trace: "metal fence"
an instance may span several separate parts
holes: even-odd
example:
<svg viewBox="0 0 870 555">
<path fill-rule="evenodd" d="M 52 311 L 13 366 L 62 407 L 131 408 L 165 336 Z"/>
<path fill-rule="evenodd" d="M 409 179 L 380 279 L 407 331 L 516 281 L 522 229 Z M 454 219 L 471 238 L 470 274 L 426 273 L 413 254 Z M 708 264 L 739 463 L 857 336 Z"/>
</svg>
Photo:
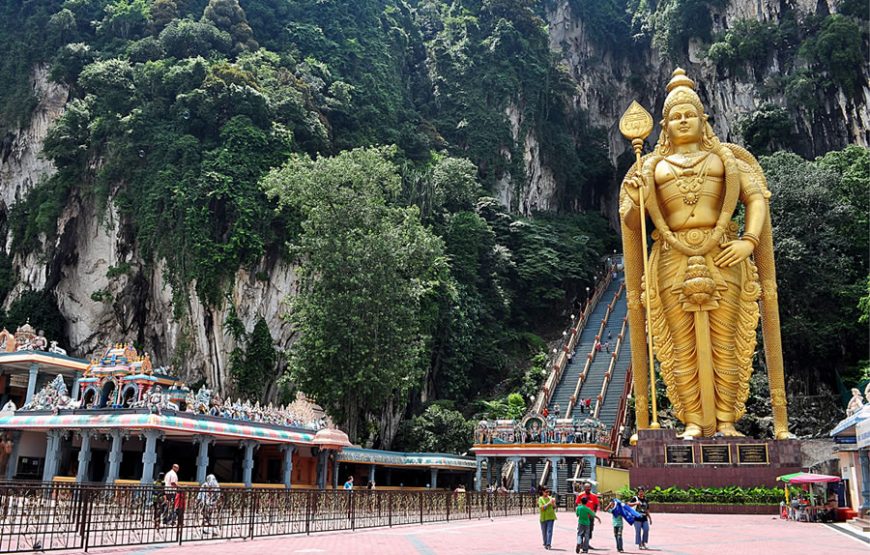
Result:
<svg viewBox="0 0 870 555">
<path fill-rule="evenodd" d="M 89 548 L 220 539 L 247 538 L 344 530 L 536 513 L 534 496 L 527 494 L 507 494 L 479 492 L 397 491 L 300 491 L 268 489 L 222 489 L 180 488 L 167 492 L 160 487 L 111 486 L 60 484 L 0 484 L 0 553 Z"/>
</svg>

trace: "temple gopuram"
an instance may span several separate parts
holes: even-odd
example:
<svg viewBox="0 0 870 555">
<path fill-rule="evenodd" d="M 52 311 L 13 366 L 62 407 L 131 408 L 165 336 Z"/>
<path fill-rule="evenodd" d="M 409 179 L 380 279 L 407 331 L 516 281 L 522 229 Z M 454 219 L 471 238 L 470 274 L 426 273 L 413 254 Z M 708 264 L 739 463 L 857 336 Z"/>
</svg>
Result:
<svg viewBox="0 0 870 555">
<path fill-rule="evenodd" d="M 222 484 L 230 487 L 335 488 L 353 475 L 358 486 L 376 482 L 378 489 L 472 486 L 475 464 L 472 458 L 436 453 L 399 453 L 352 447 L 346 434 L 336 427 L 322 409 L 300 393 L 289 405 L 277 406 L 222 398 L 204 386 L 194 391 L 165 368 L 154 366 L 149 355 L 124 342 L 111 345 L 87 361 L 70 356 L 26 323 L 14 333 L 0 331 L 0 439 L 0 480 L 124 484 L 151 484 L 159 473 L 178 463 L 181 483 L 191 485 L 203 482 L 207 474 L 214 474 Z"/>
</svg>

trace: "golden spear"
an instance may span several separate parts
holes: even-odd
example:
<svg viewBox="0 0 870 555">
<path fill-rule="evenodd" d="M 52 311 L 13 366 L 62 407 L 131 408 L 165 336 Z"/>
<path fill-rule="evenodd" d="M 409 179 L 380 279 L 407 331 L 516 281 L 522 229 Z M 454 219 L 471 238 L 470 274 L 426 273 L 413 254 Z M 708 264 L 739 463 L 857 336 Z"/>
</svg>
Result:
<svg viewBox="0 0 870 555">
<path fill-rule="evenodd" d="M 639 203 L 641 234 L 643 258 L 644 284 L 647 341 L 652 410 L 652 422 L 649 428 L 656 429 L 660 428 L 657 418 L 657 405 L 652 336 L 651 329 L 649 284 L 650 280 L 648 256 L 644 191 L 640 189 L 639 194 Z M 641 170 L 641 162 L 644 140 L 651 134 L 653 127 L 653 118 L 637 101 L 633 101 L 620 119 L 619 127 L 622 134 L 625 138 L 631 141 L 636 157 L 636 171 L 640 176 Z"/>
</svg>

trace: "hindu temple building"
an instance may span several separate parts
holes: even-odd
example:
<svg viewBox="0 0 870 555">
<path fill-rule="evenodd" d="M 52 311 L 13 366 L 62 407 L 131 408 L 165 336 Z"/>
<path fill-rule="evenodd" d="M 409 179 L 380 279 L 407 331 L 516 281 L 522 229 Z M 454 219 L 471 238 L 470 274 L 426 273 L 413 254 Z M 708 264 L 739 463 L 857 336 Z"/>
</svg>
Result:
<svg viewBox="0 0 870 555">
<path fill-rule="evenodd" d="M 53 351 L 46 350 L 46 339 L 26 324 L 12 334 L 3 330 L 4 351 L 0 356 L 0 392 L 3 396 L 0 426 L 3 447 L 0 451 L 0 479 L 111 484 L 151 484 L 159 473 L 178 463 L 181 483 L 199 484 L 211 473 L 227 486 L 252 487 L 319 488 L 337 487 L 351 474 L 360 486 L 377 479 L 378 487 L 432 488 L 471 483 L 475 460 L 455 455 L 398 453 L 352 447 L 345 432 L 338 430 L 320 407 L 300 394 L 289 405 L 277 406 L 221 398 L 204 386 L 195 392 L 166 369 L 154 366 L 149 356 L 124 343 L 109 346 L 88 361 L 70 357 L 51 341 Z"/>
</svg>

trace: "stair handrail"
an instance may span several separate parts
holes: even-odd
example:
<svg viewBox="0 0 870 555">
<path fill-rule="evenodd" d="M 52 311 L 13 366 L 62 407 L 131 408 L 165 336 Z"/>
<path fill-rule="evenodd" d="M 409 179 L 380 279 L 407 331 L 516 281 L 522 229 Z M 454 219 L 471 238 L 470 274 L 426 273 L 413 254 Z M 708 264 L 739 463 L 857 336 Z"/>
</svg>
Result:
<svg viewBox="0 0 870 555">
<path fill-rule="evenodd" d="M 593 413 L 594 418 L 598 418 L 603 401 L 607 392 L 608 387 L 611 380 L 614 369 L 618 360 L 622 344 L 627 323 L 627 316 L 623 318 L 622 324 L 615 347 L 611 355 L 611 360 L 605 375 L 601 390 L 596 401 Z"/>
<path fill-rule="evenodd" d="M 563 371 L 567 366 L 567 355 L 574 350 L 580 335 L 584 329 L 592 312 L 603 294 L 607 289 L 612 281 L 611 272 L 605 272 L 605 276 L 595 284 L 595 289 L 593 295 L 586 303 L 585 307 L 580 311 L 571 328 L 566 342 L 563 338 L 562 348 L 558 350 L 552 362 L 551 371 L 540 391 L 529 413 L 540 413 L 549 402 L 553 391 L 561 379 Z"/>
<path fill-rule="evenodd" d="M 628 408 L 627 399 L 632 390 L 633 380 L 633 369 L 630 360 L 626 372 L 625 380 L 619 406 L 617 410 L 617 417 L 611 432 L 611 439 L 610 444 L 612 456 L 618 453 L 620 429 L 624 424 L 626 420 Z"/>
<path fill-rule="evenodd" d="M 599 342 L 616 302 L 623 288 L 621 283 L 619 288 L 614 295 L 614 297 L 609 304 L 601 321 L 599 328 L 589 352 L 582 372 L 580 373 L 567 409 L 565 413 L 566 418 L 570 417 L 577 400 L 577 398 L 588 373 L 589 368 L 597 353 L 596 346 Z"/>
</svg>

